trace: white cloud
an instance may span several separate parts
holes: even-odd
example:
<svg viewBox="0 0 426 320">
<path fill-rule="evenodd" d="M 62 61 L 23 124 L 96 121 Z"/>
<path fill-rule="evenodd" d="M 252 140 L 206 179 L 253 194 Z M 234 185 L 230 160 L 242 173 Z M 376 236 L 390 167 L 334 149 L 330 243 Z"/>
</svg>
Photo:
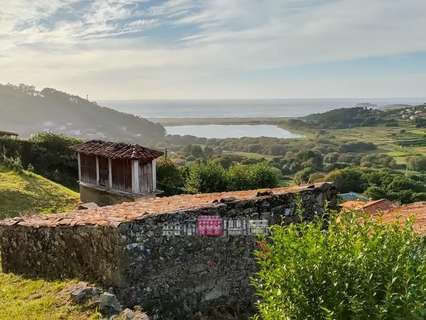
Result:
<svg viewBox="0 0 426 320">
<path fill-rule="evenodd" d="M 2 5 L 0 11 L 0 82 L 25 82 L 43 86 L 61 86 L 80 94 L 90 92 L 99 97 L 121 97 L 232 96 L 231 85 L 239 95 L 258 89 L 260 97 L 269 94 L 280 95 L 281 86 L 265 76 L 259 80 L 235 82 L 239 74 L 269 69 L 378 56 L 396 55 L 411 52 L 426 51 L 426 42 L 423 34 L 426 29 L 426 0 L 265 0 L 172 0 L 153 5 L 149 1 L 133 0 L 94 0 L 90 3 L 79 0 L 14 0 Z M 329 92 L 331 87 L 323 86 Z M 127 78 L 129 84 L 122 83 Z"/>
</svg>

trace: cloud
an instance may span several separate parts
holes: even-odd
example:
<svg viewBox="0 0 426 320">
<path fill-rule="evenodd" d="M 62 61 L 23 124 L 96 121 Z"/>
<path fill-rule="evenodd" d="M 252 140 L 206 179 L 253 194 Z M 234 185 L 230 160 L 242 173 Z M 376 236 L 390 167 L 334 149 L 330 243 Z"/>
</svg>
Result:
<svg viewBox="0 0 426 320">
<path fill-rule="evenodd" d="M 14 0 L 0 6 L 0 82 L 29 82 L 37 85 L 64 86 L 82 94 L 89 90 L 102 97 L 105 85 L 112 89 L 117 88 L 116 96 L 152 96 L 152 92 L 165 96 L 174 96 L 182 88 L 186 95 L 197 96 L 200 91 L 219 95 L 237 79 L 241 82 L 237 85 L 260 89 L 260 96 L 272 92 L 264 89 L 264 81 L 279 92 L 279 86 L 264 76 L 259 80 L 241 81 L 241 75 L 283 68 L 372 57 L 388 56 L 426 51 L 426 44 L 423 33 L 426 28 L 426 2 L 422 0 L 255 0 L 176 0 L 164 1 L 142 0 Z M 126 76 L 133 83 L 127 87 L 115 80 Z M 141 95 L 137 87 L 149 88 L 151 92 L 143 91 Z M 201 91 L 199 81 L 203 81 Z"/>
</svg>

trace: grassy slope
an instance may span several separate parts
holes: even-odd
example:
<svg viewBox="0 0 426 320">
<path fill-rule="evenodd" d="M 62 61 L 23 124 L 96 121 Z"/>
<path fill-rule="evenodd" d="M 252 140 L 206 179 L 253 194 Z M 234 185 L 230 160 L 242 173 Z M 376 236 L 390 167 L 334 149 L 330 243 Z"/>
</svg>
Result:
<svg viewBox="0 0 426 320">
<path fill-rule="evenodd" d="M 85 319 L 95 319 L 99 318 L 94 310 L 85 310 L 69 303 L 66 297 L 59 294 L 67 286 L 73 285 L 76 281 L 50 281 L 26 279 L 16 275 L 2 273 L 0 268 L 0 320 L 13 319 Z M 78 202 L 78 194 L 58 184 L 52 182 L 38 175 L 27 172 L 18 173 L 0 166 L 0 218 L 14 216 L 26 212 L 41 212 L 48 213 L 67 210 L 75 206 Z"/>
<path fill-rule="evenodd" d="M 71 304 L 67 299 L 66 295 L 61 295 L 61 291 L 68 286 L 72 285 L 77 281 L 58 281 L 32 280 L 10 274 L 5 274 L 0 272 L 0 320 L 15 319 L 30 320 L 35 319 L 39 320 L 47 319 L 51 320 L 60 319 L 74 319 L 78 320 L 89 319 L 100 319 L 99 315 L 94 309 L 87 309 Z"/>
<path fill-rule="evenodd" d="M 34 212 L 51 213 L 69 210 L 76 206 L 79 200 L 78 194 L 62 186 L 36 174 L 25 171 L 18 173 L 0 166 L 0 218 L 11 217 L 21 214 Z"/>
</svg>

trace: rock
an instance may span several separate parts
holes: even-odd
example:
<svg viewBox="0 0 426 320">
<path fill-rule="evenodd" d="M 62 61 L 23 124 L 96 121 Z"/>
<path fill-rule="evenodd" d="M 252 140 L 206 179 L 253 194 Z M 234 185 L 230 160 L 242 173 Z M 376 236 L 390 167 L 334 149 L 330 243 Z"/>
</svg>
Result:
<svg viewBox="0 0 426 320">
<path fill-rule="evenodd" d="M 256 197 L 272 196 L 273 194 L 274 193 L 270 190 L 265 190 L 267 191 L 258 191 L 256 195 Z"/>
<path fill-rule="evenodd" d="M 125 320 L 134 320 L 135 318 L 135 314 L 131 309 L 127 308 L 121 313 L 122 318 Z"/>
<path fill-rule="evenodd" d="M 122 311 L 117 319 L 124 320 L 150 320 L 150 319 L 147 314 L 143 312 L 141 308 L 139 306 L 135 306 L 134 309 L 134 310 L 127 308 Z"/>
<path fill-rule="evenodd" d="M 122 307 L 117 298 L 114 294 L 107 292 L 105 292 L 100 295 L 100 302 L 99 306 L 100 310 L 103 314 L 107 314 L 109 315 L 121 313 Z"/>
<path fill-rule="evenodd" d="M 229 203 L 237 201 L 237 198 L 232 196 L 226 196 L 228 197 L 224 197 L 220 199 L 220 202 L 223 203 Z"/>
<path fill-rule="evenodd" d="M 73 303 L 79 304 L 83 304 L 90 300 L 98 300 L 101 290 L 93 286 L 92 286 L 85 282 L 80 282 L 78 283 L 65 289 L 64 292 L 65 294 L 69 295 Z"/>
<path fill-rule="evenodd" d="M 96 204 L 97 203 L 91 202 L 87 203 L 80 203 L 77 209 L 82 210 L 92 209 L 100 207 Z"/>
</svg>

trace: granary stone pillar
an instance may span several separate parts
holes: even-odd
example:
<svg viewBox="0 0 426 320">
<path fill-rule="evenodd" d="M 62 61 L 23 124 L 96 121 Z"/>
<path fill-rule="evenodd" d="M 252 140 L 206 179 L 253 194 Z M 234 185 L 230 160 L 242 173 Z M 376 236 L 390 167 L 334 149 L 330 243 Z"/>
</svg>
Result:
<svg viewBox="0 0 426 320">
<path fill-rule="evenodd" d="M 140 193 L 139 176 L 139 160 L 132 160 L 132 193 Z"/>
</svg>

